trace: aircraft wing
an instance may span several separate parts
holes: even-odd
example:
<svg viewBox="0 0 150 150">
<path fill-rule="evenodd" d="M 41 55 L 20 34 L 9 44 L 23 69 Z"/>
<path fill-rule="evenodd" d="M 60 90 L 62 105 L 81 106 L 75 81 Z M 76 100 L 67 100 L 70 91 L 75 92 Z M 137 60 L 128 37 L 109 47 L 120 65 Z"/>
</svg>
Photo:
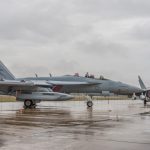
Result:
<svg viewBox="0 0 150 150">
<path fill-rule="evenodd" d="M 15 90 L 22 89 L 28 89 L 26 90 L 33 88 L 40 87 L 51 88 L 55 85 L 60 86 L 58 85 L 64 86 L 66 85 L 71 86 L 75 86 L 79 85 L 82 86 L 80 85 L 90 86 L 99 84 L 101 83 L 95 83 L 85 82 L 65 81 L 37 81 L 39 80 L 35 81 L 37 80 L 31 81 L 25 81 L 9 80 L 2 80 L 4 81 L 0 81 L 0 86 L 1 88 L 6 87 L 4 88 L 8 87 L 8 88 L 10 87 Z"/>
<path fill-rule="evenodd" d="M 3 80 L 5 81 L 0 81 L 0 86 L 21 86 L 19 87 L 24 86 L 34 86 L 34 83 L 32 82 L 16 81 L 14 80 L 10 81 L 12 80 Z"/>
<path fill-rule="evenodd" d="M 36 87 L 40 86 L 50 88 L 51 86 L 51 85 L 45 82 L 37 82 L 27 81 L 23 81 L 9 80 L 3 80 L 5 81 L 0 81 L 0 88 L 7 87 L 9 88 L 10 87 L 13 89 L 27 89 Z"/>
</svg>

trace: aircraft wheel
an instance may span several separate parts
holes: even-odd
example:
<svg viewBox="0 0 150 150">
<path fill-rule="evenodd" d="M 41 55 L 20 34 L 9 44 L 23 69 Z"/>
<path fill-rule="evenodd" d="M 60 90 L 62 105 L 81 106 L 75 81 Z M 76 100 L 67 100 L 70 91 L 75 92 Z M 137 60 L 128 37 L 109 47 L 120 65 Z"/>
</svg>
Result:
<svg viewBox="0 0 150 150">
<path fill-rule="evenodd" d="M 93 102 L 91 101 L 87 101 L 87 105 L 88 107 L 92 107 L 93 106 Z"/>
<path fill-rule="evenodd" d="M 24 106 L 27 108 L 31 108 L 33 104 L 32 100 L 25 100 L 24 102 Z"/>
</svg>

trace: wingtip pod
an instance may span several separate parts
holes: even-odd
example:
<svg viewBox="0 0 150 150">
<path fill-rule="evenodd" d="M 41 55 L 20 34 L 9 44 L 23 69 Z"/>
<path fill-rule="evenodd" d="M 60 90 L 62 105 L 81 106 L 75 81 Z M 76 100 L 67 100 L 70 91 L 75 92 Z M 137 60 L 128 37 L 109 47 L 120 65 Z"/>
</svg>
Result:
<svg viewBox="0 0 150 150">
<path fill-rule="evenodd" d="M 3 63 L 0 59 L 0 78 L 3 79 L 11 80 L 15 80 L 15 77 Z"/>
<path fill-rule="evenodd" d="M 139 74 L 138 76 L 139 82 L 141 89 L 146 89 L 146 87 Z"/>
</svg>

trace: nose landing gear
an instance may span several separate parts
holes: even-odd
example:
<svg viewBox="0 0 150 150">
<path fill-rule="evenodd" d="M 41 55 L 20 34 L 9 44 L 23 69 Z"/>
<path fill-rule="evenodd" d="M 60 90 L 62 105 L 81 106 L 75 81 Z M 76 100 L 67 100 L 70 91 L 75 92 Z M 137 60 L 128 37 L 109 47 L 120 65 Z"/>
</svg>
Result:
<svg viewBox="0 0 150 150">
<path fill-rule="evenodd" d="M 92 97 L 88 96 L 87 97 L 87 103 L 86 101 L 87 107 L 92 107 L 93 106 Z"/>
<path fill-rule="evenodd" d="M 93 102 L 91 101 L 87 101 L 87 107 L 92 107 L 93 106 Z"/>
</svg>

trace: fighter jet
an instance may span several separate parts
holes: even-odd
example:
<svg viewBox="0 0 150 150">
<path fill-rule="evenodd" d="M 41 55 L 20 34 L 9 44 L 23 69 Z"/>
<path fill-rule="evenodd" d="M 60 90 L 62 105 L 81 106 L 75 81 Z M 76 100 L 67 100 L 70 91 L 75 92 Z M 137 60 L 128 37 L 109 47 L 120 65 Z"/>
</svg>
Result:
<svg viewBox="0 0 150 150">
<path fill-rule="evenodd" d="M 52 85 L 44 81 L 40 81 L 34 80 L 33 81 L 17 80 L 16 79 L 12 73 L 4 66 L 2 62 L 0 62 L 0 94 L 3 95 L 12 95 L 16 97 L 16 100 L 23 101 L 24 101 L 24 104 L 25 108 L 32 108 L 36 107 L 36 103 L 38 103 L 42 101 L 57 101 L 68 100 L 73 98 L 73 96 L 68 94 L 57 92 L 52 91 L 51 86 L 52 88 Z"/>
<path fill-rule="evenodd" d="M 30 80 L 23 78 L 15 78 L 15 77 L 1 61 L 0 62 L 0 94 L 3 95 L 12 95 L 16 97 L 16 100 L 24 101 L 24 104 L 25 108 L 31 108 L 36 107 L 36 103 L 38 103 L 42 101 L 53 101 L 51 100 L 59 101 L 72 99 L 75 97 L 72 95 L 68 94 L 67 95 L 65 91 L 61 92 L 58 91 L 59 86 L 74 86 L 93 85 L 93 83 L 82 82 L 74 81 L 76 82 L 70 81 L 50 81 L 45 79 L 41 80 L 39 80 L 39 78 L 36 74 L 36 77 Z"/>
<path fill-rule="evenodd" d="M 120 95 L 127 95 L 131 96 L 133 95 L 140 96 L 143 92 L 144 90 L 140 88 L 127 84 L 117 81 L 113 81 L 109 79 L 104 79 L 106 78 L 101 77 L 98 79 L 91 77 L 93 78 L 86 77 L 82 77 L 78 75 L 74 76 L 70 75 L 65 75 L 67 76 L 51 77 L 53 76 L 43 77 L 38 77 L 40 76 L 34 77 L 29 77 L 16 79 L 16 80 L 21 81 L 30 82 L 28 81 L 33 82 L 37 81 L 39 83 L 40 81 L 50 85 L 52 86 L 51 88 L 54 92 L 65 93 L 69 93 L 67 94 L 74 93 L 84 93 L 89 96 L 108 96 L 113 94 Z M 0 65 L 0 76 L 1 74 L 1 69 L 2 67 L 3 76 L 8 79 L 13 79 L 14 77 L 12 74 L 1 62 Z M 88 98 L 87 105 L 88 107 L 92 107 L 93 103 L 92 103 L 91 99 Z M 5 71 L 5 75 L 4 73 Z"/>
<path fill-rule="evenodd" d="M 42 101 L 57 101 L 68 100 L 74 98 L 71 95 L 58 92 L 53 92 L 50 88 L 51 85 L 47 84 L 47 86 L 44 82 L 42 83 L 38 83 L 31 81 L 21 81 L 7 80 L 4 80 L 0 81 L 0 94 L 3 95 L 11 95 L 16 97 L 16 100 L 20 101 L 24 101 L 24 106 L 27 108 L 31 108 L 36 107 L 36 103 L 38 103 Z"/>
<path fill-rule="evenodd" d="M 140 76 L 138 76 L 140 86 L 143 91 L 141 95 L 140 94 L 140 99 L 144 101 L 144 105 L 146 105 L 148 101 L 149 103 L 150 101 L 150 88 L 147 88 L 142 80 Z"/>
<path fill-rule="evenodd" d="M 127 95 L 136 99 L 138 95 L 140 98 L 140 99 L 144 100 L 144 105 L 150 98 L 150 89 L 146 89 L 143 84 L 141 88 L 127 84 L 117 81 L 112 81 L 114 80 L 107 79 L 101 76 L 99 79 L 86 77 L 82 77 L 78 75 L 73 76 L 71 75 L 65 75 L 67 76 L 51 77 L 38 77 L 37 79 L 42 81 L 45 80 L 49 83 L 54 85 L 52 89 L 57 92 L 74 93 L 84 93 L 92 97 L 93 96 L 110 96 L 114 94 L 117 95 Z M 67 85 L 63 84 L 63 82 L 80 82 L 80 84 L 80 85 L 69 84 Z M 87 106 L 92 108 L 93 104 L 90 98 L 89 98 L 87 102 Z M 30 77 L 26 78 L 22 78 L 27 81 L 31 80 L 35 80 L 35 78 L 33 77 Z M 83 83 L 85 84 L 81 84 L 81 83 Z M 61 81 L 61 85 L 60 83 Z"/>
</svg>

